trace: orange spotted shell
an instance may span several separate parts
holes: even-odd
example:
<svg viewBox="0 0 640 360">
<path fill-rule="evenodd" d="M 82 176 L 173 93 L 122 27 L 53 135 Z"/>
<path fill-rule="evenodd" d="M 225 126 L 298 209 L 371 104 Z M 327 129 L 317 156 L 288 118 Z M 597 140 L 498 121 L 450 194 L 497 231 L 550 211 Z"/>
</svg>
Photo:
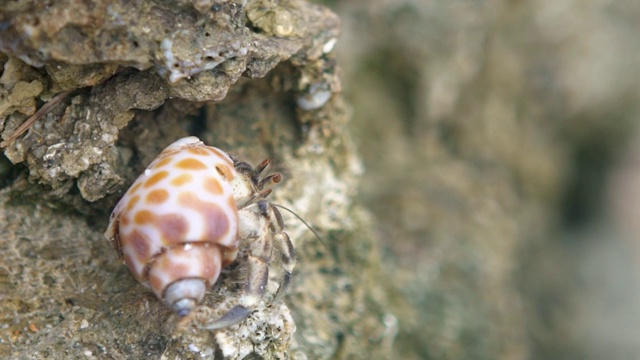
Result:
<svg viewBox="0 0 640 360">
<path fill-rule="evenodd" d="M 231 158 L 224 152 L 214 147 L 204 145 L 197 137 L 187 137 L 174 142 L 162 151 L 133 184 L 118 203 L 112 213 L 105 237 L 111 241 L 135 278 L 143 285 L 151 288 L 156 295 L 181 316 L 188 314 L 202 299 L 206 290 L 216 282 L 221 269 L 235 260 L 238 247 L 238 213 L 231 182 L 238 176 Z"/>
</svg>

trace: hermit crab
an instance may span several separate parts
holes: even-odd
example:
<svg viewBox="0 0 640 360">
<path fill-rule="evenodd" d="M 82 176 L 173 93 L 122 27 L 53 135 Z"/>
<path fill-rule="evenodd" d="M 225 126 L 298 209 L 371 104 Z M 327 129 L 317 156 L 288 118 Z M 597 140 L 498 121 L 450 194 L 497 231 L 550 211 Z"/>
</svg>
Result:
<svg viewBox="0 0 640 360">
<path fill-rule="evenodd" d="M 244 320 L 264 294 L 268 280 L 269 266 L 274 250 L 281 256 L 284 273 L 274 300 L 281 299 L 290 284 L 295 261 L 295 251 L 283 225 L 281 214 L 275 206 L 266 199 L 271 192 L 270 186 L 281 181 L 281 174 L 266 175 L 271 162 L 267 159 L 255 167 L 237 160 L 221 150 L 204 144 L 197 137 L 187 137 L 176 141 L 162 151 L 131 186 L 114 208 L 105 236 L 113 245 L 137 281 L 152 290 L 156 296 L 181 317 L 188 315 L 202 300 L 206 291 L 214 285 L 222 269 L 235 261 L 240 244 L 246 244 L 248 267 L 246 286 L 240 303 L 209 325 L 210 329 L 222 328 Z"/>
</svg>

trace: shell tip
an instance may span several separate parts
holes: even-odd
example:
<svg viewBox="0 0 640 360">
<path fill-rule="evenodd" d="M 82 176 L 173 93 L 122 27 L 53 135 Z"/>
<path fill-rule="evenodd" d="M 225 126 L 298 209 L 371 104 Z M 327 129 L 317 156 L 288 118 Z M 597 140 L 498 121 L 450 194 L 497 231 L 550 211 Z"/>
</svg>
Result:
<svg viewBox="0 0 640 360">
<path fill-rule="evenodd" d="M 194 299 L 190 299 L 186 298 L 188 299 L 182 299 L 173 304 L 173 309 L 177 314 L 180 318 L 187 316 L 191 311 L 197 304 L 195 300 Z"/>
<path fill-rule="evenodd" d="M 194 309 L 204 296 L 206 289 L 205 283 L 202 279 L 196 278 L 180 279 L 169 286 L 168 286 L 164 294 L 164 301 L 169 307 L 181 317 L 188 315 L 192 309 Z"/>
</svg>

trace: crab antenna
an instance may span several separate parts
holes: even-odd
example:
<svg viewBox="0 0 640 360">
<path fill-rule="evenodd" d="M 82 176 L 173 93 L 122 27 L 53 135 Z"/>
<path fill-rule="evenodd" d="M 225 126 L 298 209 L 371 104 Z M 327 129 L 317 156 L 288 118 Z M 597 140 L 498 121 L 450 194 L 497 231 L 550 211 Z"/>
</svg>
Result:
<svg viewBox="0 0 640 360">
<path fill-rule="evenodd" d="M 331 251 L 327 244 L 325 243 L 313 227 L 312 227 L 301 217 L 296 213 L 290 209 L 284 206 L 278 204 L 272 203 L 272 205 L 287 211 L 292 214 L 302 222 L 315 236 L 331 254 Z"/>
</svg>

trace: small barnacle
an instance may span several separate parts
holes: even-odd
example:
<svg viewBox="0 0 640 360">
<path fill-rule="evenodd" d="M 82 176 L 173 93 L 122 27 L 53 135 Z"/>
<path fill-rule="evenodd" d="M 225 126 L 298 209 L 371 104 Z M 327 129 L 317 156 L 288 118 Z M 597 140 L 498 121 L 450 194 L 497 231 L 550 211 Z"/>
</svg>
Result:
<svg viewBox="0 0 640 360">
<path fill-rule="evenodd" d="M 290 12 L 283 9 L 276 12 L 274 18 L 274 24 L 275 32 L 274 30 L 275 35 L 284 37 L 290 35 L 293 31 L 294 27 L 292 17 Z"/>
<path fill-rule="evenodd" d="M 333 51 L 337 42 L 337 38 L 332 38 L 324 44 L 322 50 L 324 54 L 327 54 Z"/>
<path fill-rule="evenodd" d="M 295 253 L 289 237 L 283 230 L 283 221 L 278 209 L 265 198 L 272 192 L 269 186 L 282 180 L 280 174 L 265 175 L 271 161 L 266 160 L 254 168 L 245 162 L 237 161 L 221 150 L 204 144 L 195 137 L 185 137 L 166 147 L 134 183 L 115 207 L 105 234 L 137 280 L 143 285 L 152 289 L 156 296 L 181 317 L 186 316 L 201 302 L 206 292 L 217 280 L 222 269 L 235 261 L 240 243 L 248 243 L 248 271 L 247 286 L 239 304 L 215 321 L 207 325 L 207 329 L 217 329 L 240 322 L 250 314 L 265 292 L 273 248 L 280 253 L 285 273 L 275 296 L 278 300 L 287 291 L 295 261 Z"/>
<path fill-rule="evenodd" d="M 296 98 L 296 102 L 299 107 L 304 110 L 309 111 L 318 109 L 324 106 L 330 99 L 332 95 L 331 91 L 325 85 L 321 84 L 315 84 L 311 85 L 306 93 L 299 94 Z"/>
<path fill-rule="evenodd" d="M 247 16 L 253 25 L 266 33 L 281 37 L 293 35 L 294 25 L 293 17 L 290 11 L 282 7 L 270 6 L 265 6 L 259 2 L 253 2 L 247 9 Z"/>
</svg>

